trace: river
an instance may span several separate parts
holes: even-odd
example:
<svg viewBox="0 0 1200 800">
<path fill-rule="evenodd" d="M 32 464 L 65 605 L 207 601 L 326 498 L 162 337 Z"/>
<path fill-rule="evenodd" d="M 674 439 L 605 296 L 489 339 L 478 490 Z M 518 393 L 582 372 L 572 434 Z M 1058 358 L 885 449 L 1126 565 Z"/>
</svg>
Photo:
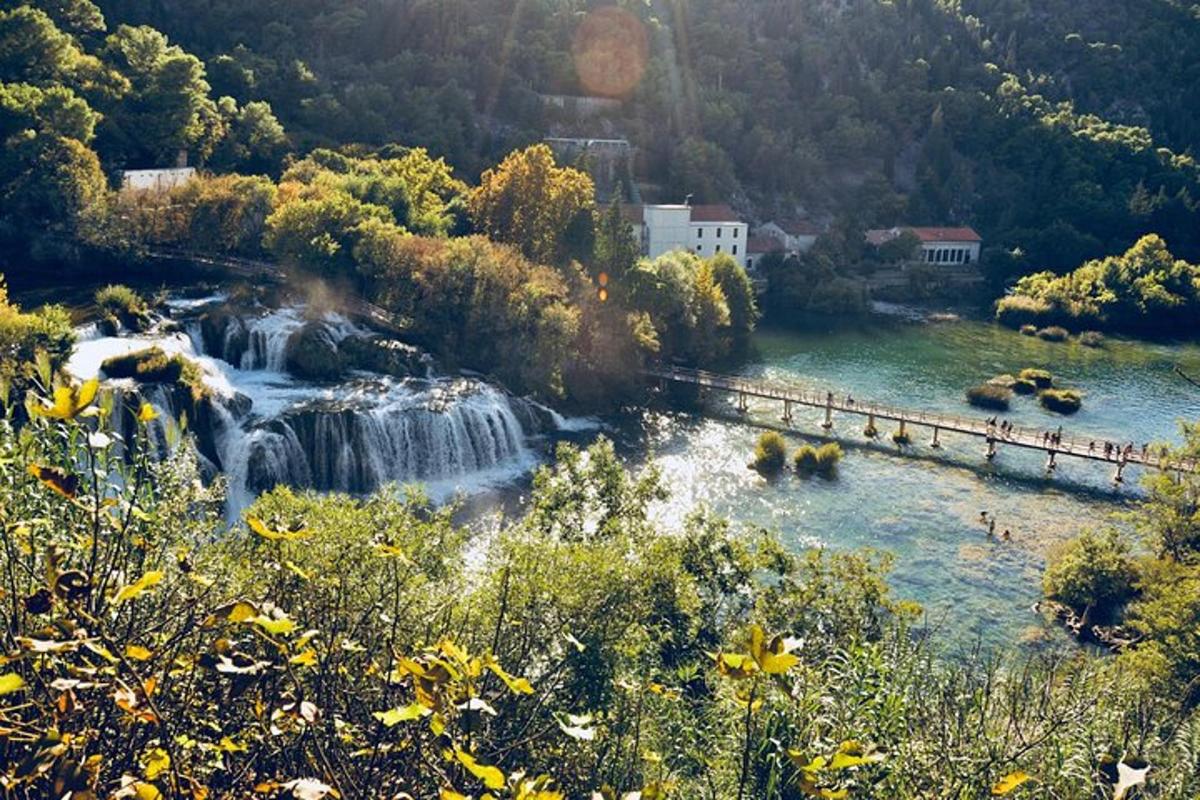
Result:
<svg viewBox="0 0 1200 800">
<path fill-rule="evenodd" d="M 1030 608 L 1039 598 L 1042 569 L 1052 548 L 1085 528 L 1113 524 L 1113 516 L 1141 495 L 1139 470 L 1129 469 L 1124 485 L 1113 486 L 1111 465 L 1061 457 L 1055 474 L 1046 476 L 1044 454 L 1002 447 L 993 463 L 984 459 L 984 443 L 977 438 L 942 434 L 943 449 L 930 449 L 928 430 L 912 429 L 913 445 L 902 455 L 889 439 L 894 426 L 881 422 L 878 445 L 864 439 L 862 417 L 835 418 L 835 432 L 846 451 L 835 479 L 801 478 L 789 473 L 767 480 L 746 466 L 760 430 L 737 416 L 734 399 L 717 395 L 707 400 L 708 415 L 647 412 L 615 428 L 621 450 L 632 463 L 656 460 L 673 495 L 657 512 L 666 522 L 703 503 L 740 524 L 774 529 L 794 548 L 875 549 L 895 555 L 890 582 L 897 597 L 921 602 L 928 622 L 959 644 L 1055 641 L 1060 635 Z M 1031 397 L 1015 397 L 1010 412 L 1000 415 L 1013 423 L 1122 441 L 1180 441 L 1179 419 L 1200 420 L 1200 391 L 1174 374 L 1175 364 L 1192 374 L 1200 373 L 1200 347 L 1108 339 L 1103 349 L 1040 341 L 983 321 L 917 322 L 896 317 L 877 317 L 870 321 L 801 332 L 768 328 L 755 335 L 755 355 L 739 370 L 743 374 L 882 403 L 959 414 L 989 416 L 965 404 L 964 389 L 999 374 L 1034 366 L 1052 371 L 1058 384 L 1083 390 L 1083 409 L 1069 418 L 1046 411 Z M 821 410 L 796 408 L 788 436 L 790 445 L 823 439 Z M 749 420 L 784 430 L 779 404 L 752 403 Z M 998 533 L 1010 529 L 1012 541 L 988 538 L 981 511 L 995 515 Z"/>
</svg>

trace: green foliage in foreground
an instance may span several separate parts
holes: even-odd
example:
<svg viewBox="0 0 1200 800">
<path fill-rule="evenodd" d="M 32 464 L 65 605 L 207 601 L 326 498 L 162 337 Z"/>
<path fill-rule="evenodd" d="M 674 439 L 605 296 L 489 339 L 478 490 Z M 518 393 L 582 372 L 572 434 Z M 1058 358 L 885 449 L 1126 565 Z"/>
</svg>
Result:
<svg viewBox="0 0 1200 800">
<path fill-rule="evenodd" d="M 1048 272 L 1035 273 L 1019 280 L 1012 295 L 1001 299 L 997 307 L 997 320 L 1012 326 L 1055 323 L 1078 329 L 1084 326 L 1107 330 L 1167 333 L 1176 333 L 1200 330 L 1200 267 L 1174 258 L 1160 237 L 1148 234 L 1121 255 L 1090 261 L 1072 272 L 1061 276 Z M 1039 337 L 1057 340 L 1066 339 L 1065 329 L 1052 327 L 1038 331 Z M 1045 335 L 1048 329 L 1054 336 Z"/>
<path fill-rule="evenodd" d="M 93 385 L 67 388 L 21 432 L 0 420 L 1 565 L 4 663 L 0 668 L 0 779 L 14 797 L 70 796 L 203 797 L 483 797 L 551 800 L 600 794 L 688 798 L 839 796 L 855 798 L 976 798 L 991 793 L 1084 800 L 1113 790 L 1119 759 L 1150 762 L 1142 797 L 1187 798 L 1200 788 L 1200 721 L 1168 692 L 1151 692 L 1123 662 L 1076 654 L 1017 663 L 972 657 L 942 661 L 912 628 L 913 610 L 891 600 L 883 576 L 888 561 L 867 555 L 793 554 L 761 531 L 737 531 L 702 509 L 666 531 L 650 519 L 650 506 L 667 494 L 654 470 L 631 477 L 604 440 L 583 452 L 564 446 L 557 466 L 538 473 L 526 515 L 486 534 L 454 526 L 450 509 L 434 510 L 419 496 L 387 492 L 363 499 L 275 491 L 259 499 L 235 528 L 224 529 L 220 491 L 202 486 L 186 439 L 162 462 L 149 459 L 144 426 L 122 448 L 115 435 L 86 435 L 115 411 Z"/>
</svg>

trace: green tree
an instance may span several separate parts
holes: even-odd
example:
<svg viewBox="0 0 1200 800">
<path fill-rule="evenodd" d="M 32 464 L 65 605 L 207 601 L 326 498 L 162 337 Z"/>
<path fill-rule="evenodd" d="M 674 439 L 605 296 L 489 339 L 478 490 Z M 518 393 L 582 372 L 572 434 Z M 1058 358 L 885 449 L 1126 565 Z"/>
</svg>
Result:
<svg viewBox="0 0 1200 800">
<path fill-rule="evenodd" d="M 614 198 L 606 210 L 600 215 L 597 223 L 593 256 L 591 260 L 591 271 L 594 275 L 605 274 L 617 284 L 636 263 L 639 256 L 638 246 L 630 222 L 625 218 L 619 198 Z"/>
<path fill-rule="evenodd" d="M 1078 612 L 1093 612 L 1102 618 L 1110 616 L 1132 594 L 1135 572 L 1129 545 L 1114 528 L 1100 532 L 1087 531 L 1064 545 L 1051 558 L 1044 575 L 1044 589 L 1047 595 L 1068 605 Z"/>
</svg>

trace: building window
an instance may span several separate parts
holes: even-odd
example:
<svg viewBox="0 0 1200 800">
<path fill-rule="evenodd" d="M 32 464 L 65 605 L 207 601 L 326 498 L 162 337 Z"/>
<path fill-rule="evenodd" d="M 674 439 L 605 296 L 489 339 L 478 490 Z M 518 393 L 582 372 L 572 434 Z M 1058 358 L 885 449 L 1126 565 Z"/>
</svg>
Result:
<svg viewBox="0 0 1200 800">
<path fill-rule="evenodd" d="M 722 234 L 722 228 L 718 227 L 716 229 L 716 234 L 717 238 L 721 238 Z"/>
<path fill-rule="evenodd" d="M 695 247 L 697 253 L 701 252 L 702 250 L 702 245 L 697 245 L 696 248 Z"/>
<path fill-rule="evenodd" d="M 971 263 L 971 253 L 969 250 L 965 252 L 964 263 Z"/>
<path fill-rule="evenodd" d="M 721 245 L 716 245 L 715 250 L 717 253 L 721 252 Z"/>
<path fill-rule="evenodd" d="M 736 244 L 732 245 L 732 253 L 733 255 L 737 255 L 738 251 L 738 246 L 739 245 Z"/>
<path fill-rule="evenodd" d="M 739 233 L 739 229 L 735 226 L 732 231 L 733 237 L 734 238 L 738 238 Z"/>
<path fill-rule="evenodd" d="M 703 234 L 703 228 L 697 228 L 697 238 L 702 238 Z"/>
</svg>

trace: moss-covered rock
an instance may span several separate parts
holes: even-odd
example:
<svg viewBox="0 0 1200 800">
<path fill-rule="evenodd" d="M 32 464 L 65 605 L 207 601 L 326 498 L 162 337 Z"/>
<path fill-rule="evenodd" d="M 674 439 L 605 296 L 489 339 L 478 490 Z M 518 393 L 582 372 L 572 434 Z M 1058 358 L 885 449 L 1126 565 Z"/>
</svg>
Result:
<svg viewBox="0 0 1200 800">
<path fill-rule="evenodd" d="M 329 327 L 322 321 L 311 321 L 305 324 L 290 336 L 285 346 L 285 365 L 288 372 L 302 379 L 318 381 L 335 381 L 342 378 L 346 370 L 346 365 L 339 350 L 338 342 Z"/>
<path fill-rule="evenodd" d="M 1078 391 L 1070 389 L 1047 389 L 1039 394 L 1039 400 L 1042 406 L 1051 411 L 1063 414 L 1073 414 L 1081 408 L 1082 402 L 1082 394 Z"/>
<path fill-rule="evenodd" d="M 228 309 L 222 308 L 205 313 L 200 319 L 200 329 L 202 342 L 206 353 L 212 356 L 221 358 L 234 365 L 240 364 L 241 358 L 249 346 L 249 333 L 241 317 Z"/>
<path fill-rule="evenodd" d="M 1008 410 L 1013 391 L 1005 386 L 989 383 L 970 388 L 966 392 L 966 400 L 973 406 L 995 410 Z"/>
</svg>

